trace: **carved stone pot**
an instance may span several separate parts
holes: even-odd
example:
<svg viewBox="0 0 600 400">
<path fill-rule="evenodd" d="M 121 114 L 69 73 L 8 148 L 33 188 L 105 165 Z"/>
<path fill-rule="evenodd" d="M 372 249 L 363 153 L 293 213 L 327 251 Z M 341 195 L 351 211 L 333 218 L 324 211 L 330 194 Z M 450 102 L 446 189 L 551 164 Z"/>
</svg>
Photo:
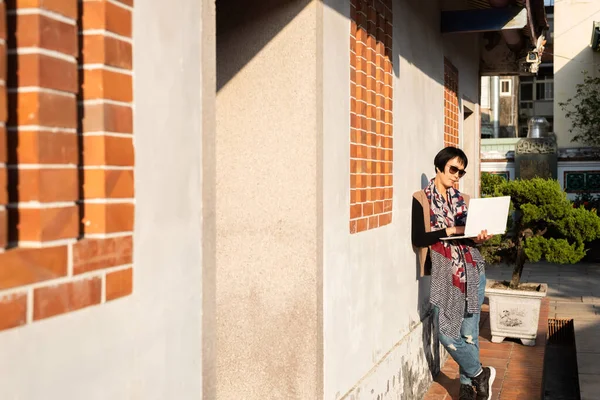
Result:
<svg viewBox="0 0 600 400">
<path fill-rule="evenodd" d="M 542 298 L 546 297 L 548 287 L 545 283 L 541 285 L 540 291 L 531 291 L 508 289 L 495 289 L 491 287 L 495 282 L 494 280 L 488 280 L 486 284 L 486 295 L 489 299 L 489 315 L 492 338 L 492 342 L 496 343 L 500 343 L 507 337 L 520 339 L 523 345 L 534 346 L 537 334 L 541 302 Z"/>
</svg>

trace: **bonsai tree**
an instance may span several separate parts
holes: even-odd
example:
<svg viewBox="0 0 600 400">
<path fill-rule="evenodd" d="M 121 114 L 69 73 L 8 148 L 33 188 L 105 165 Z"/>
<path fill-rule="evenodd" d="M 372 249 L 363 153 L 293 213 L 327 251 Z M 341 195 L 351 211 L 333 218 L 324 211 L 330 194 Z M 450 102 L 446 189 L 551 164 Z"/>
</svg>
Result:
<svg viewBox="0 0 600 400">
<path fill-rule="evenodd" d="M 536 262 L 543 258 L 551 263 L 572 264 L 581 260 L 586 254 L 585 243 L 600 237 L 600 217 L 594 212 L 581 207 L 576 208 L 561 189 L 558 181 L 554 180 L 537 178 L 526 180 L 507 181 L 501 177 L 484 174 L 482 178 L 482 194 L 486 196 L 510 196 L 512 214 L 509 219 L 507 234 L 495 236 L 482 247 L 482 254 L 489 263 L 505 262 L 514 266 L 509 288 L 515 289 L 519 286 L 524 264 L 528 262 Z"/>
<path fill-rule="evenodd" d="M 583 83 L 576 85 L 576 92 L 573 98 L 569 98 L 564 102 L 558 104 L 565 113 L 566 118 L 571 120 L 572 126 L 568 131 L 574 133 L 573 142 L 580 142 L 589 146 L 596 147 L 600 147 L 600 113 L 598 112 L 600 105 L 600 77 L 594 77 L 589 75 L 587 71 L 583 71 L 584 79 Z"/>
</svg>

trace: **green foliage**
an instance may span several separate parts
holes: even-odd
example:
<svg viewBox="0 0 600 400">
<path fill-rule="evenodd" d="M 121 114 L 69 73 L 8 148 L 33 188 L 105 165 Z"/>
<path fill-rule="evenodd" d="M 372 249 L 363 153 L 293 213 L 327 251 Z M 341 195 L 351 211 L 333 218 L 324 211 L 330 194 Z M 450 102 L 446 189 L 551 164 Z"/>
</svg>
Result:
<svg viewBox="0 0 600 400">
<path fill-rule="evenodd" d="M 481 197 L 494 197 L 495 195 L 496 188 L 500 186 L 500 185 L 507 180 L 501 175 L 485 172 L 481 173 Z"/>
<path fill-rule="evenodd" d="M 596 147 L 600 146 L 600 114 L 598 111 L 600 108 L 600 76 L 596 77 L 589 75 L 588 71 L 583 71 L 584 82 L 576 85 L 576 94 L 564 102 L 559 103 L 559 105 L 565 113 L 566 118 L 570 119 L 572 126 L 568 131 L 575 134 L 572 141 L 577 142 Z"/>
<path fill-rule="evenodd" d="M 480 247 L 480 251 L 487 263 L 491 264 L 495 264 L 507 261 L 504 255 L 505 251 L 510 248 L 510 242 L 504 239 L 503 235 L 494 235 L 490 240 Z"/>
<path fill-rule="evenodd" d="M 543 256 L 548 262 L 563 264 L 572 264 L 581 260 L 585 255 L 583 244 L 578 245 L 574 243 L 571 244 L 565 239 L 546 238 L 542 236 L 535 236 L 528 239 L 524 251 L 529 262 L 538 262 Z"/>
<path fill-rule="evenodd" d="M 501 181 L 482 178 L 482 192 L 489 193 L 495 196 L 511 196 L 511 202 L 514 212 L 509 221 L 507 234 L 495 237 L 482 246 L 482 254 L 489 263 L 506 262 L 515 266 L 511 286 L 517 286 L 525 261 L 537 262 L 542 259 L 555 263 L 570 264 L 580 261 L 586 255 L 585 244 L 600 237 L 600 217 L 594 212 L 581 207 L 573 207 L 573 203 L 569 200 L 557 181 L 538 178 L 529 180 Z"/>
<path fill-rule="evenodd" d="M 574 207 L 578 207 L 582 206 L 588 210 L 595 211 L 597 214 L 600 209 L 600 195 L 596 195 L 588 193 L 578 193 L 574 202 Z"/>
</svg>

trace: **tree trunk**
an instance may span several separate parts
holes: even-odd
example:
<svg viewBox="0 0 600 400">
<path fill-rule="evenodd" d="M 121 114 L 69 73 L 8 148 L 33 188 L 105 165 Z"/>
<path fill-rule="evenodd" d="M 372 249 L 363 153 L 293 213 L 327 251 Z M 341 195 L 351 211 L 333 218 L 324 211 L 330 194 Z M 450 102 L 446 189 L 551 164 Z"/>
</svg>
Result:
<svg viewBox="0 0 600 400">
<path fill-rule="evenodd" d="M 517 246 L 517 251 L 515 263 L 511 280 L 509 287 L 512 289 L 517 289 L 520 283 L 522 273 L 524 266 L 525 259 L 524 255 L 525 255 L 520 242 Z"/>
</svg>

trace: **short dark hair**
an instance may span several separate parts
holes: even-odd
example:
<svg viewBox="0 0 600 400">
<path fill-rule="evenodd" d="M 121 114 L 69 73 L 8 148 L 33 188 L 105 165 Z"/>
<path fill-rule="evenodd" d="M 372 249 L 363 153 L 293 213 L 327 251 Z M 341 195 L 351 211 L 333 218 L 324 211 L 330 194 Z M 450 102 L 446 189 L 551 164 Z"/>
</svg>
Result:
<svg viewBox="0 0 600 400">
<path fill-rule="evenodd" d="M 434 164 L 435 168 L 442 172 L 444 172 L 446 164 L 452 159 L 457 158 L 461 161 L 465 169 L 468 164 L 468 160 L 466 155 L 460 148 L 450 146 L 445 148 L 438 152 L 434 159 Z"/>
</svg>

